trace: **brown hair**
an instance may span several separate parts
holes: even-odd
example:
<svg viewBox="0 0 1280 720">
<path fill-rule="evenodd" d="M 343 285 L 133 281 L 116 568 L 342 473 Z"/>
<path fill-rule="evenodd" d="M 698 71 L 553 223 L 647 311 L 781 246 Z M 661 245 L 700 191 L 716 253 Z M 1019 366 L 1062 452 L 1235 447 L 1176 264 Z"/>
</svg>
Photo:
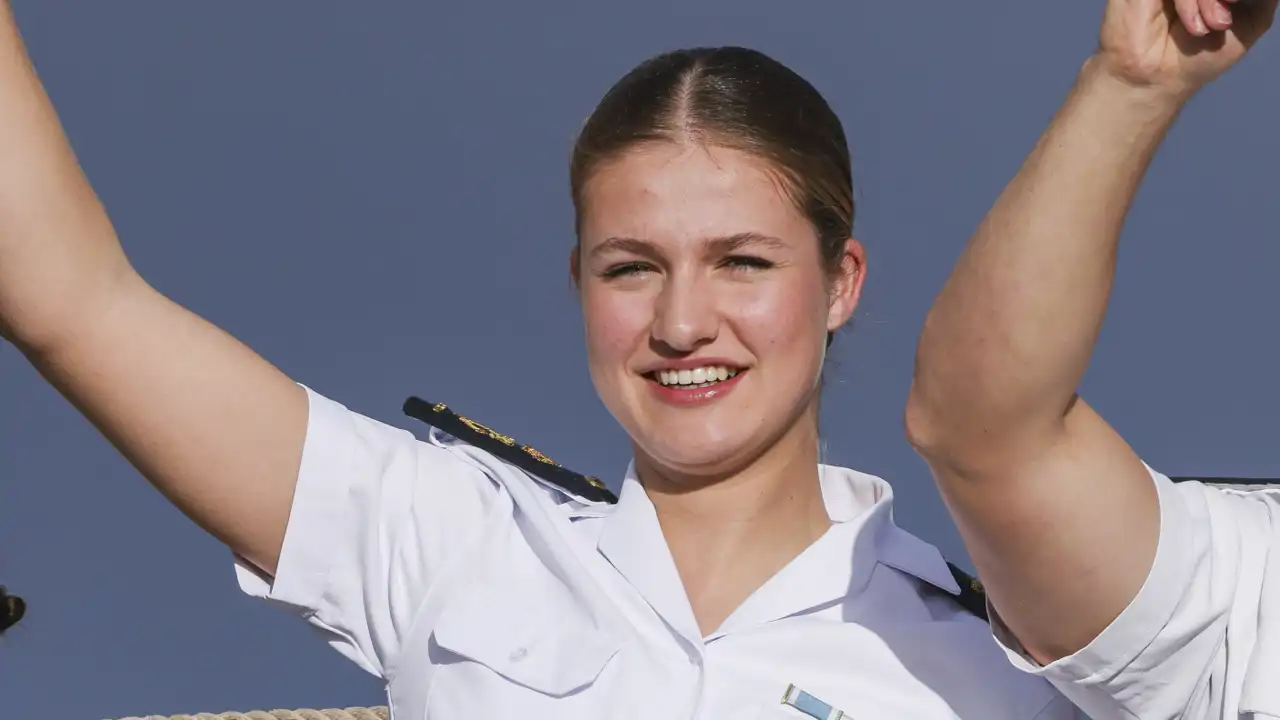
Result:
<svg viewBox="0 0 1280 720">
<path fill-rule="evenodd" d="M 574 146 L 570 169 L 571 194 L 580 226 L 584 187 L 594 169 L 637 145 L 652 142 L 703 142 L 742 151 L 767 161 L 777 171 L 795 206 L 809 218 L 818 236 L 825 267 L 834 274 L 839 268 L 845 242 L 851 236 L 855 210 L 848 146 L 842 124 L 820 93 L 807 80 L 761 52 L 739 47 L 682 49 L 652 57 L 629 72 L 608 91 L 585 123 Z"/>
</svg>

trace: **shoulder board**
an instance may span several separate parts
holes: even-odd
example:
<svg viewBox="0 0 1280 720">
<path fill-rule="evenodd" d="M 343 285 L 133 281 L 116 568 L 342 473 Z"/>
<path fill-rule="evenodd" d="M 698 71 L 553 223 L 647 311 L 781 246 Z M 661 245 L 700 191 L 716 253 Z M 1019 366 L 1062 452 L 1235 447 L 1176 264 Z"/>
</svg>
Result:
<svg viewBox="0 0 1280 720">
<path fill-rule="evenodd" d="M 1196 477 L 1182 476 L 1180 477 L 1171 477 L 1170 480 L 1175 483 L 1188 482 L 1199 482 L 1211 486 L 1226 487 L 1246 489 L 1251 488 L 1280 487 L 1280 478 L 1252 478 L 1230 477 Z"/>
<path fill-rule="evenodd" d="M 954 599 L 967 611 L 985 621 L 989 621 L 986 596 L 982 583 L 975 577 L 970 575 L 952 563 L 948 562 L 948 567 L 960 589 L 959 595 Z"/>
<path fill-rule="evenodd" d="M 560 465 L 539 451 L 454 412 L 442 403 L 431 403 L 411 396 L 403 405 L 403 412 L 410 417 L 417 419 L 516 466 L 571 495 L 593 502 L 604 503 L 616 503 L 618 498 L 597 478 L 577 473 Z"/>
</svg>

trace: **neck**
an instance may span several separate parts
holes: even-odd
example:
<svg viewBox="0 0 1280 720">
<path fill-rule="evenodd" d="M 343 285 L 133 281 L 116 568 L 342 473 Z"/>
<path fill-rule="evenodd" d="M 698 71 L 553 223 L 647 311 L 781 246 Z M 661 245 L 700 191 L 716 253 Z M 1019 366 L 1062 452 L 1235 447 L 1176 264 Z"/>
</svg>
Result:
<svg viewBox="0 0 1280 720">
<path fill-rule="evenodd" d="M 828 518 L 822 498 L 818 475 L 818 443 L 816 423 L 797 423 L 782 437 L 757 457 L 735 469 L 710 475 L 695 475 L 665 469 L 641 456 L 637 456 L 637 471 L 663 525 L 688 523 L 702 527 L 727 529 L 734 526 L 767 524 L 784 526 L 802 518 L 807 522 L 816 514 L 825 525 Z"/>
<path fill-rule="evenodd" d="M 704 633 L 714 629 L 737 605 L 825 533 L 832 523 L 823 500 L 818 473 L 818 447 L 816 413 L 801 419 L 761 455 L 738 470 L 708 477 L 666 471 L 637 453 L 637 472 L 653 505 L 669 549 Z"/>
</svg>

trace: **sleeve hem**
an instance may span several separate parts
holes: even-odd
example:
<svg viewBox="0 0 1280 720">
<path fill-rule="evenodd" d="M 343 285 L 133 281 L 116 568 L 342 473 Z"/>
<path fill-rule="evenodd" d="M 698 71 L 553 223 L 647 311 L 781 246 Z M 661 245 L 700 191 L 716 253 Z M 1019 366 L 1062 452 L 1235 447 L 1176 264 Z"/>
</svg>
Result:
<svg viewBox="0 0 1280 720">
<path fill-rule="evenodd" d="M 237 579 L 241 590 L 251 596 L 277 602 L 311 615 L 321 610 L 327 598 L 330 571 L 336 554 L 332 547 L 333 539 L 345 537 L 341 527 L 346 521 L 345 502 L 350 490 L 347 484 L 353 474 L 334 470 L 348 464 L 345 438 L 351 434 L 344 426 L 350 422 L 343 407 L 303 386 L 308 396 L 308 425 L 288 523 L 274 579 L 261 572 L 242 558 L 235 557 Z"/>
<path fill-rule="evenodd" d="M 1157 490 L 1160 507 L 1160 535 L 1151 570 L 1138 593 L 1125 610 L 1089 644 L 1075 653 L 1045 665 L 1040 665 L 1029 655 L 990 607 L 993 634 L 1015 666 L 1024 671 L 1050 680 L 1083 683 L 1111 676 L 1135 660 L 1169 622 L 1182 598 L 1195 568 L 1184 560 L 1193 549 L 1194 539 L 1185 529 L 1191 521 L 1185 501 L 1167 477 L 1147 467 Z"/>
</svg>

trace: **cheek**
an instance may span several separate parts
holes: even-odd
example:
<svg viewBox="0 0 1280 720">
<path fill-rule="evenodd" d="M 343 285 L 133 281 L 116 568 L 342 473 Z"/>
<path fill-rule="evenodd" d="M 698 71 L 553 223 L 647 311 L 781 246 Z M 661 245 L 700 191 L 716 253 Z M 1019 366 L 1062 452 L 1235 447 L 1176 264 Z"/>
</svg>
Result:
<svg viewBox="0 0 1280 720">
<path fill-rule="evenodd" d="M 749 343 L 758 346 L 760 351 L 771 346 L 804 350 L 825 341 L 827 312 L 826 296 L 822 293 L 813 291 L 813 286 L 802 282 L 772 283 L 753 292 L 745 292 L 733 303 L 729 312 Z"/>
<path fill-rule="evenodd" d="M 587 288 L 583 294 L 583 307 L 586 342 L 593 374 L 602 369 L 605 364 L 615 365 L 628 359 L 647 338 L 652 315 L 649 302 L 639 293 L 622 292 L 601 288 Z"/>
</svg>

